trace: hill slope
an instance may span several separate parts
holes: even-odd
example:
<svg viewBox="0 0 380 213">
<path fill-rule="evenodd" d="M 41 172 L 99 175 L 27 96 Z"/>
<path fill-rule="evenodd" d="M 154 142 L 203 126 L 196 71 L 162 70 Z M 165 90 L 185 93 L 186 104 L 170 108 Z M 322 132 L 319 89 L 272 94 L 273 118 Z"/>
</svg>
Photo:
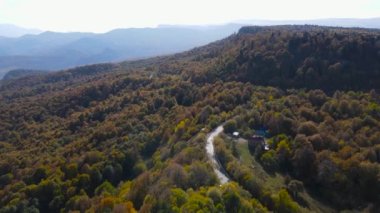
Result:
<svg viewBox="0 0 380 213">
<path fill-rule="evenodd" d="M 380 31 L 376 30 L 315 27 L 317 26 L 281 26 L 277 27 L 243 27 L 238 34 L 215 44 L 216 48 L 206 47 L 200 57 L 204 57 L 211 54 L 216 54 L 217 60 L 213 62 L 212 66 L 207 73 L 226 80 L 248 81 L 255 84 L 277 86 L 285 88 L 294 87 L 320 88 L 328 90 L 343 89 L 364 89 L 379 88 L 380 71 Z"/>
<path fill-rule="evenodd" d="M 265 212 L 269 211 L 304 212 L 337 212 L 341 210 L 378 211 L 380 183 L 380 96 L 374 89 L 378 80 L 366 75 L 378 69 L 378 47 L 374 45 L 359 45 L 348 55 L 335 52 L 355 44 L 378 43 L 379 32 L 359 29 L 325 28 L 306 26 L 242 28 L 239 33 L 217 42 L 179 54 L 114 64 L 98 64 L 58 72 L 0 82 L 0 200 L 1 212 L 33 211 L 54 212 L 75 210 L 132 212 L 136 209 L 142 212 L 195 212 L 200 210 L 212 212 Z M 232 181 L 220 186 L 205 152 L 206 134 L 220 124 L 225 124 L 225 133 L 215 144 L 216 154 Z M 269 150 L 249 142 L 244 146 L 237 146 L 230 138 L 233 131 L 239 131 L 244 139 L 249 139 L 255 133 L 265 132 Z M 295 81 L 298 69 L 319 67 L 321 61 L 327 66 L 320 66 L 320 89 L 314 89 L 319 85 Z M 325 68 L 344 59 L 350 65 L 335 74 L 341 83 L 329 86 Z M 365 85 L 360 81 L 348 83 L 345 70 L 360 74 L 370 85 Z M 323 45 L 335 36 L 339 38 L 335 45 Z M 280 53 L 289 51 L 292 57 L 285 61 Z M 366 55 L 367 65 L 362 68 L 361 54 Z M 289 72 L 272 81 L 280 70 Z M 311 51 L 306 54 L 302 48 L 308 45 Z M 314 63 L 308 62 L 311 56 L 315 58 Z M 267 180 L 272 183 L 260 184 Z M 328 46 L 331 50 L 323 51 Z M 353 90 L 344 92 L 336 90 Z"/>
</svg>

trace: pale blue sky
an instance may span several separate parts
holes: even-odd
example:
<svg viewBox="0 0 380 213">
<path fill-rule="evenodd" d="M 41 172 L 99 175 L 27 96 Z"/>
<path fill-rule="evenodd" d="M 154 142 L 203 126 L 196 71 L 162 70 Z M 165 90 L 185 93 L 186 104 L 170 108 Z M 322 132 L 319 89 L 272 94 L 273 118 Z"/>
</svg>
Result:
<svg viewBox="0 0 380 213">
<path fill-rule="evenodd" d="M 83 31 L 104 32 L 115 28 L 136 27 L 149 27 L 161 24 L 219 24 L 239 20 L 254 19 L 287 20 L 333 18 L 361 18 L 380 17 L 380 0 L 228 0 L 111 0 L 0 0 L 0 23 L 9 23 L 25 27 L 56 31 Z"/>
</svg>

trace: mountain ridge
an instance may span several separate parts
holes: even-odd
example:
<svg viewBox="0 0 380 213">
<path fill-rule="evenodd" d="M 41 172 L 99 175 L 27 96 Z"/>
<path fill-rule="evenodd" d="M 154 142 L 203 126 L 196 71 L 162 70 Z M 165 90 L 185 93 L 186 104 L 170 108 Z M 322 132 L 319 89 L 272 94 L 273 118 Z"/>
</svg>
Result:
<svg viewBox="0 0 380 213">
<path fill-rule="evenodd" d="M 379 39 L 380 37 L 380 30 L 376 29 L 356 28 L 332 27 L 327 27 L 312 25 L 281 25 L 277 26 L 246 26 L 239 29 L 238 33 L 221 40 L 216 41 L 204 46 L 194 48 L 184 52 L 169 55 L 143 59 L 139 60 L 131 60 L 119 63 L 125 67 L 130 67 L 131 64 L 141 64 L 136 67 L 142 67 L 151 65 L 156 66 L 153 69 L 160 73 L 172 72 L 158 67 L 157 64 L 171 64 L 183 60 L 193 63 L 199 61 L 210 61 L 210 65 L 207 69 L 203 68 L 199 70 L 199 73 L 184 73 L 185 67 L 181 67 L 174 73 L 185 75 L 189 74 L 194 75 L 192 78 L 198 74 L 208 76 L 209 79 L 224 78 L 223 73 L 227 69 L 232 72 L 229 80 L 250 81 L 246 75 L 248 70 L 243 71 L 244 75 L 241 79 L 237 78 L 230 78 L 240 72 L 237 67 L 244 67 L 244 64 L 236 64 L 239 58 L 244 50 L 255 51 L 252 47 L 247 48 L 246 42 L 252 42 L 244 38 L 251 38 L 256 35 L 260 38 L 259 42 L 267 42 L 268 36 L 272 36 L 276 34 L 280 35 L 285 32 L 288 33 L 283 39 L 288 39 L 289 36 L 298 36 L 301 41 L 307 32 L 310 39 L 321 37 L 335 36 L 338 32 L 338 36 L 359 36 L 361 40 L 367 34 L 367 41 L 363 40 L 365 42 L 373 42 L 361 44 L 366 48 L 373 48 L 370 53 L 374 60 L 374 72 L 376 76 L 380 66 L 376 61 L 380 56 L 376 51 L 379 51 L 380 45 Z M 306 55 L 302 58 L 298 59 L 300 64 L 296 66 L 302 67 L 304 63 L 309 63 L 311 57 L 322 58 L 319 52 L 316 56 Z M 337 55 L 330 65 L 333 65 L 341 60 L 343 61 L 352 60 L 347 56 Z M 290 43 L 287 40 L 282 46 L 280 50 L 274 51 L 288 51 Z M 358 45 L 347 41 L 340 41 L 344 46 L 339 48 L 347 48 L 351 45 Z M 380 84 L 374 83 L 368 84 L 369 89 Z M 284 69 L 281 65 L 282 61 L 279 61 L 280 65 L 276 72 L 279 70 Z M 372 77 L 370 81 L 376 81 L 377 77 Z M 226 56 L 225 52 L 236 53 Z M 272 86 L 281 86 L 281 83 L 276 83 Z M 229 64 L 228 60 L 232 60 L 235 64 Z M 292 76 L 295 77 L 297 73 L 293 72 Z M 270 54 L 276 54 L 271 49 Z M 274 75 L 267 79 L 274 79 Z M 326 40 L 330 40 L 334 38 L 326 38 Z M 294 70 L 300 69 L 295 66 Z M 271 38 L 275 40 L 281 40 L 276 38 Z M 341 87 L 335 89 L 345 89 Z M 248 58 L 246 61 L 253 60 Z M 307 39 L 303 42 L 309 42 Z M 230 56 L 235 57 L 233 60 Z M 317 43 L 313 45 L 321 45 Z M 323 69 L 327 70 L 327 66 Z M 351 88 L 347 85 L 347 89 Z M 74 68 L 69 70 L 76 70 Z M 292 85 L 296 87 L 301 86 Z"/>
<path fill-rule="evenodd" d="M 237 21 L 229 24 L 201 26 L 193 25 L 161 25 L 155 28 L 144 28 L 116 29 L 103 33 L 70 32 L 66 33 L 54 32 L 48 31 L 39 33 L 38 35 L 26 35 L 16 38 L 0 37 L 0 78 L 8 71 L 14 69 L 37 69 L 56 70 L 94 63 L 114 62 L 123 60 L 143 58 L 180 52 L 198 46 L 204 45 L 208 43 L 225 37 L 235 32 L 241 27 L 245 25 L 272 25 L 295 24 L 316 24 L 328 26 L 363 27 L 380 28 L 376 23 L 379 18 L 374 18 L 370 19 L 326 19 L 290 21 L 275 21 L 259 20 Z M 138 39 L 146 37 L 148 33 L 153 37 L 149 40 L 145 40 L 144 43 L 150 43 L 152 47 L 147 46 L 137 46 L 132 44 L 143 43 Z M 157 42 L 154 38 L 155 34 L 163 39 L 169 38 L 170 41 L 161 46 L 157 46 Z M 169 32 L 165 35 L 159 35 L 161 31 L 170 31 L 170 29 L 177 29 L 178 36 L 171 37 Z M 126 38 L 137 31 L 142 33 L 134 37 Z M 184 37 L 186 41 L 178 41 L 177 37 Z M 351 21 L 358 24 L 346 24 Z M 92 49 L 94 52 L 88 51 Z"/>
</svg>

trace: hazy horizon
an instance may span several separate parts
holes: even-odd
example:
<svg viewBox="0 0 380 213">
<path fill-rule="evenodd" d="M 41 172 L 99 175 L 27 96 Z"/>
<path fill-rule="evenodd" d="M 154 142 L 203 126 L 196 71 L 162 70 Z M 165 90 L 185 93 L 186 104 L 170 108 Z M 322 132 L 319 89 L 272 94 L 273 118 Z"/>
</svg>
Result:
<svg viewBox="0 0 380 213">
<path fill-rule="evenodd" d="M 136 2 L 117 0 L 112 0 L 105 2 L 97 2 L 86 0 L 79 1 L 71 0 L 62 1 L 40 0 L 29 1 L 25 0 L 1 0 L 0 5 L 0 24 L 10 24 L 31 29 L 39 29 L 43 31 L 68 32 L 90 32 L 101 33 L 120 28 L 133 28 L 156 27 L 160 25 L 214 25 L 253 20 L 280 21 L 314 20 L 319 19 L 359 19 L 376 18 L 380 16 L 380 1 L 372 0 L 364 0 L 359 2 L 355 0 L 336 0 L 308 1 L 294 0 L 283 2 L 277 2 L 273 0 L 264 2 L 253 0 L 218 1 L 214 0 L 206 1 L 197 0 L 189 1 L 176 1 L 172 0 L 154 1 L 144 0 Z"/>
<path fill-rule="evenodd" d="M 371 20 L 380 19 L 380 15 L 376 17 L 362 18 L 331 18 L 309 19 L 291 19 L 287 20 L 275 19 L 245 19 L 229 21 L 229 22 L 210 24 L 175 24 L 161 23 L 154 26 L 134 26 L 130 27 L 126 26 L 124 27 L 122 26 L 108 29 L 104 31 L 92 31 L 72 30 L 64 31 L 44 29 L 38 28 L 28 27 L 11 23 L 0 23 L 0 25 L 5 26 L 21 28 L 27 30 L 29 30 L 27 34 L 29 34 L 29 31 L 33 31 L 35 32 L 30 34 L 37 34 L 45 32 L 68 33 L 87 33 L 102 34 L 107 33 L 114 30 L 123 29 L 150 29 L 166 27 L 181 27 L 185 28 L 198 27 L 211 27 L 236 24 L 241 25 L 247 24 L 248 25 L 269 25 L 285 24 L 314 24 L 324 26 L 338 26 L 347 27 L 347 26 L 347 24 L 342 22 L 342 25 L 338 24 L 324 25 L 318 24 L 318 22 L 329 21 L 345 21 L 356 20 L 354 21 Z M 353 25 L 349 25 L 348 27 L 356 27 Z M 358 27 L 363 27 L 358 25 Z"/>
</svg>

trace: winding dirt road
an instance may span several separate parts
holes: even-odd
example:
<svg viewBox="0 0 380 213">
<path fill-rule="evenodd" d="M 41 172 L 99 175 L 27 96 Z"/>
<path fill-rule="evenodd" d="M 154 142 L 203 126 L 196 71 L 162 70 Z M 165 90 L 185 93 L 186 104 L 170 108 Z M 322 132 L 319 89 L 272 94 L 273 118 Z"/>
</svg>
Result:
<svg viewBox="0 0 380 213">
<path fill-rule="evenodd" d="M 212 163 L 212 165 L 217 176 L 221 184 L 223 184 L 229 181 L 230 180 L 225 173 L 223 168 L 218 160 L 215 155 L 214 146 L 213 142 L 214 142 L 215 137 L 216 137 L 221 133 L 224 131 L 222 124 L 221 126 L 219 126 L 214 130 L 207 136 L 206 151 L 209 158 Z"/>
</svg>

